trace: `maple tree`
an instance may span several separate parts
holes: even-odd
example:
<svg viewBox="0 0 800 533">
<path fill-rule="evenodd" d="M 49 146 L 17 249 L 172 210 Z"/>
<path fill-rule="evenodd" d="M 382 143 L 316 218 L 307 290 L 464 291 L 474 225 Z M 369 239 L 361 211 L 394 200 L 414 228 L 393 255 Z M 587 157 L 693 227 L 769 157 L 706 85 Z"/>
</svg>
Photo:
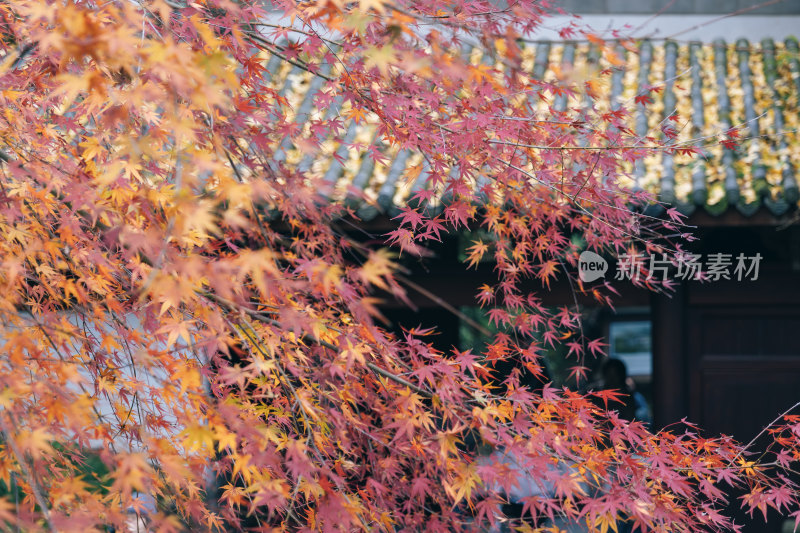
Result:
<svg viewBox="0 0 800 533">
<path fill-rule="evenodd" d="M 499 377 L 492 371 L 498 361 L 513 359 L 540 375 L 542 349 L 566 344 L 581 374 L 581 358 L 601 353 L 599 341 L 582 337 L 579 308 L 549 309 L 522 285 L 532 278 L 547 287 L 556 276 L 569 276 L 584 291 L 573 272 L 579 252 L 680 247 L 661 235 L 686 232 L 675 210 L 663 221 L 638 212 L 652 197 L 630 187 L 630 165 L 657 150 L 692 151 L 667 136 L 637 134 L 629 125 L 629 106 L 649 104 L 647 93 L 620 107 L 601 103 L 602 85 L 620 61 L 613 46 L 590 34 L 602 60 L 592 73 L 559 72 L 554 82 L 533 77 L 519 39 L 532 35 L 547 15 L 544 2 L 521 0 L 502 8 L 488 1 L 398 2 L 379 0 L 259 3 L 221 0 L 116 2 L 16 0 L 0 3 L 2 41 L 0 147 L 0 344 L 0 479 L 21 497 L 0 499 L 0 521 L 25 530 L 73 531 L 128 527 L 131 509 L 157 531 L 257 528 L 263 530 L 473 530 L 498 520 L 503 497 L 515 483 L 508 464 L 476 453 L 474 442 L 513 454 L 522 469 L 554 491 L 525 500 L 526 516 L 565 519 L 605 533 L 624 520 L 647 532 L 735 529 L 725 512 L 730 488 L 742 490 L 745 510 L 797 515 L 798 491 L 788 476 L 800 458 L 800 418 L 787 413 L 769 426 L 770 444 L 757 455 L 728 437 L 701 438 L 692 426 L 651 433 L 639 422 L 622 420 L 613 411 L 614 393 L 594 398 L 547 385 L 539 392 L 521 385 L 519 371 Z M 419 329 L 390 334 L 379 319 L 377 291 L 405 299 L 397 255 L 424 254 L 427 244 L 466 227 L 486 232 L 469 246 L 466 268 L 490 258 L 498 275 L 475 295 L 498 329 L 483 353 L 436 351 Z M 331 143 L 361 150 L 378 165 L 387 163 L 383 146 L 413 150 L 426 162 L 425 184 L 408 197 L 382 247 L 360 241 L 340 225 L 357 217 L 348 199 L 363 192 L 341 189 L 303 162 L 329 152 Z M 321 83 L 313 96 L 316 112 L 303 117 L 271 81 L 274 68 L 295 68 Z M 372 125 L 375 138 L 364 147 L 344 134 L 351 123 Z M 559 97 L 584 95 L 581 106 L 558 106 Z M 602 303 L 610 302 L 610 286 L 589 290 Z M 85 463 L 96 456 L 107 470 L 88 474 Z M 215 491 L 209 478 L 225 480 Z"/>
</svg>

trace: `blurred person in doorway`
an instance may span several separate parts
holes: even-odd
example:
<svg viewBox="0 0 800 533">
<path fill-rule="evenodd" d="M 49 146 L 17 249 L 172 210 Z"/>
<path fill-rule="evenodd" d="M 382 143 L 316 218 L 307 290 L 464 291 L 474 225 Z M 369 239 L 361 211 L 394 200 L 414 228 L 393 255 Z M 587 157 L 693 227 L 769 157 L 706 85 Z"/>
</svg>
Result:
<svg viewBox="0 0 800 533">
<path fill-rule="evenodd" d="M 643 395 L 636 390 L 633 380 L 628 377 L 627 368 L 625 362 L 618 358 L 609 358 L 602 364 L 602 381 L 593 388 L 603 390 L 618 390 L 621 394 L 620 403 L 609 404 L 609 408 L 617 411 L 622 418 L 629 420 L 638 420 L 649 425 L 650 421 L 649 407 Z"/>
</svg>

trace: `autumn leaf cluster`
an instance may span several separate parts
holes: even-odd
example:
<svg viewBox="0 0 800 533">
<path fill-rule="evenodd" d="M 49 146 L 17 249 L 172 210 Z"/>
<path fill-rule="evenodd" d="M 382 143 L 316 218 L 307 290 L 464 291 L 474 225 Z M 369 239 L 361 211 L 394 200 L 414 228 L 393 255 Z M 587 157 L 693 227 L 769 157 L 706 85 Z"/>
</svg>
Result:
<svg viewBox="0 0 800 533">
<path fill-rule="evenodd" d="M 746 510 L 796 512 L 797 490 L 785 476 L 798 462 L 799 420 L 789 417 L 775 421 L 768 450 L 758 457 L 727 437 L 701 439 L 692 427 L 652 434 L 641 423 L 621 420 L 594 398 L 548 386 L 534 391 L 520 383 L 520 371 L 498 377 L 494 364 L 510 359 L 542 376 L 541 355 L 549 346 L 568 345 L 580 376 L 582 358 L 599 355 L 603 345 L 582 335 L 579 308 L 549 309 L 528 287 L 531 279 L 546 289 L 557 276 L 571 276 L 576 288 L 607 304 L 609 289 L 585 289 L 572 273 L 579 252 L 664 247 L 663 230 L 683 232 L 678 216 L 662 222 L 635 213 L 650 197 L 627 183 L 629 167 L 665 139 L 636 136 L 629 126 L 627 106 L 599 104 L 599 88 L 620 65 L 611 45 L 591 34 L 601 60 L 585 77 L 566 72 L 536 78 L 521 43 L 534 35 L 546 15 L 544 2 L 522 0 L 504 9 L 486 1 L 232 2 L 14 0 L 0 3 L 0 354 L 0 477 L 8 493 L 0 503 L 0 521 L 27 531 L 125 530 L 137 515 L 153 530 L 432 531 L 472 530 L 499 519 L 504 496 L 514 485 L 508 465 L 482 448 L 512 455 L 549 493 L 524 501 L 527 516 L 567 519 L 605 533 L 623 519 L 646 531 L 722 530 L 733 526 L 725 511 L 729 487 L 740 487 Z M 490 237 L 469 244 L 466 268 L 489 260 L 496 272 L 475 296 L 499 330 L 483 353 L 436 350 L 424 330 L 391 331 L 381 322 L 378 297 L 408 301 L 400 259 L 425 256 L 428 245 L 462 229 L 481 230 Z M 384 169 L 391 151 L 412 150 L 419 160 L 402 179 L 425 181 L 402 203 L 388 235 L 366 235 L 358 227 L 354 201 L 381 208 L 367 192 L 329 181 L 314 162 L 342 148 Z M 302 113 L 275 80 L 288 74 L 307 86 L 313 111 Z M 372 134 L 364 141 L 347 136 L 358 125 Z M 106 467 L 102 472 L 86 470 L 93 456 Z"/>
</svg>

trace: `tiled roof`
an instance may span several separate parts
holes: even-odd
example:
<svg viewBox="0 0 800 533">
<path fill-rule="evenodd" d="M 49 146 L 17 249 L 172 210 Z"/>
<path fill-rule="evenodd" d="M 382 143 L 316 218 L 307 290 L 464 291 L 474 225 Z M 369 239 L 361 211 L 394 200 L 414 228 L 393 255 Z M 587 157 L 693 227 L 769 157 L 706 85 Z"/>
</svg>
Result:
<svg viewBox="0 0 800 533">
<path fill-rule="evenodd" d="M 601 109 L 613 109 L 625 102 L 631 110 L 630 127 L 640 136 L 659 131 L 659 124 L 676 110 L 682 120 L 678 141 L 708 137 L 700 156 L 660 154 L 649 156 L 629 169 L 635 185 L 653 191 L 663 201 L 688 214 L 700 209 L 716 215 L 733 208 L 747 216 L 764 207 L 777 216 L 797 206 L 799 197 L 797 170 L 800 166 L 800 106 L 800 55 L 796 38 L 777 43 L 767 39 L 757 44 L 741 39 L 732 44 L 719 40 L 711 44 L 641 41 L 636 54 L 619 45 L 615 51 L 622 61 L 610 76 L 600 77 L 602 99 L 595 104 Z M 374 163 L 364 148 L 375 141 L 375 125 L 368 120 L 358 123 L 347 120 L 343 143 L 324 142 L 320 153 L 310 156 L 295 148 L 287 137 L 274 157 L 324 178 L 333 185 L 329 195 L 345 197 L 356 188 L 364 191 L 367 201 L 351 199 L 362 218 L 370 219 L 382 211 L 391 215 L 426 182 L 427 168 L 420 153 L 386 147 L 387 163 Z M 589 74 L 612 67 L 592 44 L 540 42 L 527 44 L 522 51 L 535 78 L 550 81 L 569 72 Z M 267 68 L 280 95 L 287 99 L 299 125 L 318 112 L 329 116 L 347 111 L 339 100 L 325 110 L 313 109 L 313 97 L 322 87 L 322 79 L 272 57 Z M 735 126 L 740 129 L 742 140 L 737 148 L 727 148 L 716 142 L 721 133 Z M 558 96 L 554 105 L 561 109 L 583 105 L 586 96 Z M 632 105 L 636 96 L 654 85 L 663 89 L 650 93 L 653 103 Z M 473 50 L 472 61 L 489 61 Z M 332 64 L 322 68 L 323 75 L 331 72 Z"/>
</svg>

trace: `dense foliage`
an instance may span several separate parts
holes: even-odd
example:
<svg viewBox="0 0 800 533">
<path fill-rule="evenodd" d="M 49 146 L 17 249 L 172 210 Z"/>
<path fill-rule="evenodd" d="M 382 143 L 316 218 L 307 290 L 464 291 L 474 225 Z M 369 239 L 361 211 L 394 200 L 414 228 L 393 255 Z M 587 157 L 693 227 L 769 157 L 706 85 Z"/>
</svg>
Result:
<svg viewBox="0 0 800 533">
<path fill-rule="evenodd" d="M 728 529 L 726 492 L 737 485 L 747 510 L 795 512 L 798 489 L 784 477 L 798 463 L 800 420 L 789 416 L 775 420 L 768 449 L 756 456 L 727 437 L 702 439 L 689 426 L 653 432 L 597 407 L 607 400 L 613 412 L 613 391 L 593 398 L 548 386 L 535 391 L 520 384 L 520 370 L 499 377 L 492 369 L 510 358 L 535 376 L 543 348 L 566 345 L 581 375 L 583 357 L 602 353 L 600 340 L 583 338 L 578 307 L 549 309 L 522 285 L 537 279 L 545 291 L 555 276 L 568 276 L 581 292 L 574 265 L 580 251 L 672 250 L 684 228 L 672 210 L 666 222 L 635 213 L 648 195 L 632 189 L 627 175 L 635 162 L 658 150 L 693 152 L 693 147 L 672 143 L 682 118 L 670 116 L 644 138 L 631 129 L 629 107 L 647 105 L 647 93 L 621 104 L 607 101 L 610 72 L 621 65 L 613 44 L 569 26 L 561 34 L 589 40 L 597 53 L 596 65 L 535 80 L 523 42 L 541 26 L 547 5 L 535 0 L 519 0 L 505 9 L 487 1 L 405 1 L 229 2 L 14 0 L 0 3 L 3 58 L 0 68 L 0 339 L 0 477 L 10 490 L 0 504 L 0 520 L 24 530 L 90 531 L 129 528 L 131 512 L 146 515 L 149 529 L 165 531 L 258 527 L 264 530 L 472 530 L 498 519 L 503 495 L 513 483 L 508 464 L 475 452 L 486 447 L 512 455 L 550 492 L 525 500 L 526 515 L 572 520 L 605 533 L 623 519 L 648 532 Z M 378 291 L 403 301 L 406 289 L 397 269 L 398 254 L 424 256 L 428 243 L 465 228 L 484 231 L 469 247 L 466 268 L 489 258 L 498 274 L 475 295 L 499 330 L 483 353 L 436 351 L 420 330 L 389 334 L 378 318 Z M 341 145 L 383 166 L 398 148 L 421 156 L 402 178 L 411 184 L 425 167 L 425 185 L 410 194 L 382 246 L 349 228 L 356 218 L 346 198 L 362 193 L 324 182 L 324 172 L 308 164 Z M 312 112 L 302 117 L 272 81 L 276 70 L 292 68 L 316 80 Z M 375 133 L 368 143 L 343 139 L 352 122 Z M 85 465 L 87 449 L 107 467 L 94 474 Z M 607 304 L 608 287 L 585 289 Z"/>
</svg>

